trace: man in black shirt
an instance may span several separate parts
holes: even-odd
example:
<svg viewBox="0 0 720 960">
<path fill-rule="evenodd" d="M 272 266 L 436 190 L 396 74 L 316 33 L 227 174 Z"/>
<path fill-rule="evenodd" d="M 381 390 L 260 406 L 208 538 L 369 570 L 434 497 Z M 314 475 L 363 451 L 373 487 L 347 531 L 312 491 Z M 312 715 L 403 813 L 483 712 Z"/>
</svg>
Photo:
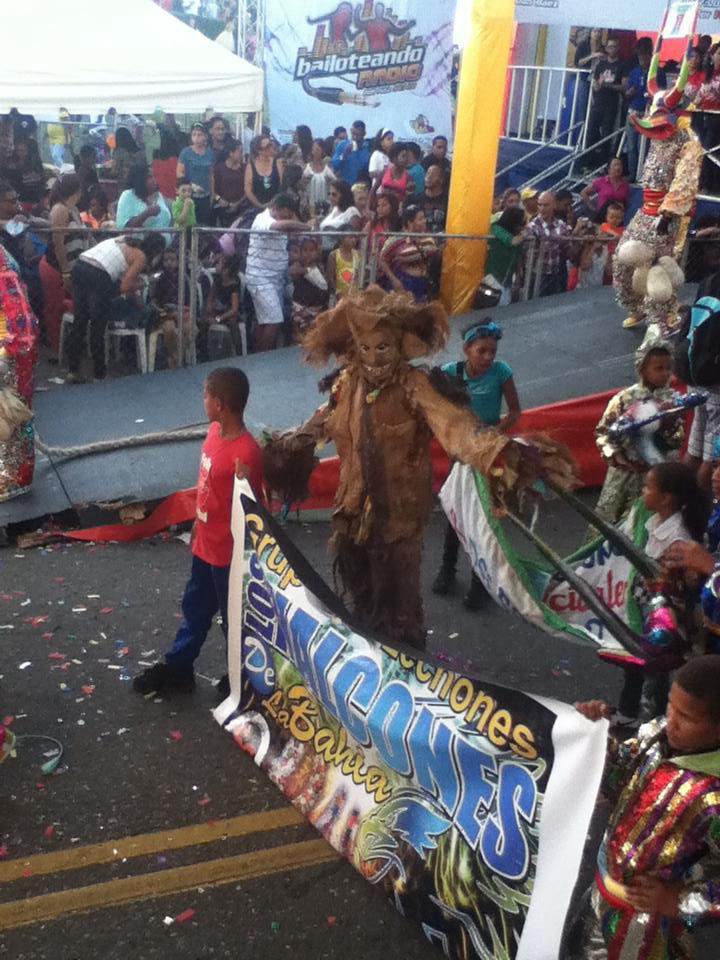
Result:
<svg viewBox="0 0 720 960">
<path fill-rule="evenodd" d="M 588 120 L 586 146 L 590 147 L 619 128 L 619 118 L 618 113 L 623 91 L 623 80 L 624 69 L 619 57 L 619 43 L 617 39 L 609 38 L 606 45 L 607 56 L 598 61 L 594 69 L 592 82 L 593 98 Z M 587 156 L 587 164 L 595 167 L 609 160 L 614 141 L 610 140 L 603 144 Z"/>
<path fill-rule="evenodd" d="M 444 173 L 440 165 L 432 164 L 427 169 L 425 179 L 425 191 L 414 199 L 415 204 L 423 209 L 426 218 L 427 230 L 431 233 L 441 233 L 445 231 L 448 201 L 448 196 Z"/>
<path fill-rule="evenodd" d="M 431 166 L 435 165 L 439 166 L 444 176 L 447 184 L 449 183 L 451 163 L 447 157 L 448 141 L 446 137 L 442 135 L 438 135 L 432 140 L 431 152 L 420 161 L 421 165 L 427 171 Z"/>
</svg>

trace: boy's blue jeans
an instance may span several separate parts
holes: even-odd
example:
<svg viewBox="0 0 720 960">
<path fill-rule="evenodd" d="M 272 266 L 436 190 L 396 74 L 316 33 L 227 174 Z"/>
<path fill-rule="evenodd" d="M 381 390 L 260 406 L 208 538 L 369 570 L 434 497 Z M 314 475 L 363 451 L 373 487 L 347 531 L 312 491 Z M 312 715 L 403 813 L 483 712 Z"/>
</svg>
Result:
<svg viewBox="0 0 720 960">
<path fill-rule="evenodd" d="M 179 670 L 191 669 L 201 650 L 216 614 L 220 611 L 223 633 L 227 642 L 228 625 L 227 620 L 229 567 L 213 566 L 193 555 L 190 576 L 183 595 L 182 606 L 183 619 L 176 635 L 172 649 L 167 653 L 165 659 L 168 664 Z"/>
</svg>

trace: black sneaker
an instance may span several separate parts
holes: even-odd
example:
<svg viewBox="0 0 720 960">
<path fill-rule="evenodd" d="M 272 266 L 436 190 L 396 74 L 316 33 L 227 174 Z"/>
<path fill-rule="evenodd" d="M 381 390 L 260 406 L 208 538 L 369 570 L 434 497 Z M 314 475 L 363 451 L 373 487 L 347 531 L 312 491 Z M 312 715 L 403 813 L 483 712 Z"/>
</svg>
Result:
<svg viewBox="0 0 720 960">
<path fill-rule="evenodd" d="M 179 670 L 163 662 L 159 662 L 145 670 L 133 679 L 133 688 L 138 692 L 144 695 L 155 693 L 191 693 L 195 687 L 195 680 L 192 668 Z"/>
<path fill-rule="evenodd" d="M 432 585 L 432 592 L 436 595 L 445 596 L 452 591 L 455 583 L 455 571 L 441 566 Z"/>
<path fill-rule="evenodd" d="M 215 689 L 218 703 L 220 703 L 226 699 L 230 694 L 230 683 L 228 674 L 223 674 L 215 686 Z"/>
</svg>

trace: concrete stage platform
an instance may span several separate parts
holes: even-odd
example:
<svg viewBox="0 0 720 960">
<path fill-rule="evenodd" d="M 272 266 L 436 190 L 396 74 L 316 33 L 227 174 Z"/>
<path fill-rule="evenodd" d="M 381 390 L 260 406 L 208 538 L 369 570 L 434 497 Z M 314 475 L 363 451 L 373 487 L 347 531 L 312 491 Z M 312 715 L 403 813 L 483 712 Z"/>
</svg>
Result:
<svg viewBox="0 0 720 960">
<path fill-rule="evenodd" d="M 640 330 L 626 331 L 621 328 L 622 314 L 609 287 L 590 291 L 580 291 L 501 308 L 492 312 L 505 331 L 498 355 L 513 367 L 523 408 L 527 408 L 627 385 L 634 377 L 632 355 L 643 335 Z M 203 421 L 202 387 L 211 363 L 185 369 L 124 377 L 97 384 L 57 387 L 34 396 L 38 436 L 50 447 L 82 445 L 100 440 L 167 430 Z M 38 454 L 33 489 L 27 494 L 0 505 L 0 526 L 36 518 L 76 506 L 111 501 L 133 502 L 157 499 L 195 484 L 200 442 L 182 442 L 95 455 L 54 465 Z M 298 347 L 239 358 L 233 361 L 246 370 L 251 386 L 247 423 L 256 434 L 264 426 L 276 429 L 299 424 L 321 401 L 316 384 L 322 372 L 303 364 Z M 452 319 L 452 336 L 447 350 L 432 360 L 433 364 L 462 357 L 460 330 L 471 317 Z"/>
</svg>

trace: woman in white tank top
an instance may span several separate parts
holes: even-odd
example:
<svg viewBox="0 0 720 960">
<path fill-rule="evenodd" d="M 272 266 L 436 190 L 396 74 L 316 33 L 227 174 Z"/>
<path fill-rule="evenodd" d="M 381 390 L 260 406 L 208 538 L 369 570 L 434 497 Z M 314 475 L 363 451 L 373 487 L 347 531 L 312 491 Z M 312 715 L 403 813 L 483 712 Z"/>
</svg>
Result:
<svg viewBox="0 0 720 960">
<path fill-rule="evenodd" d="M 165 248 L 164 238 L 159 233 L 151 232 L 138 241 L 123 236 L 104 240 L 81 255 L 72 267 L 72 283 L 74 306 L 74 320 L 68 340 L 69 373 L 65 382 L 72 383 L 86 382 L 80 370 L 86 351 L 86 337 L 89 337 L 95 379 L 103 379 L 105 375 L 105 331 L 111 303 L 116 296 L 136 293 L 140 273 L 159 259 Z"/>
</svg>

